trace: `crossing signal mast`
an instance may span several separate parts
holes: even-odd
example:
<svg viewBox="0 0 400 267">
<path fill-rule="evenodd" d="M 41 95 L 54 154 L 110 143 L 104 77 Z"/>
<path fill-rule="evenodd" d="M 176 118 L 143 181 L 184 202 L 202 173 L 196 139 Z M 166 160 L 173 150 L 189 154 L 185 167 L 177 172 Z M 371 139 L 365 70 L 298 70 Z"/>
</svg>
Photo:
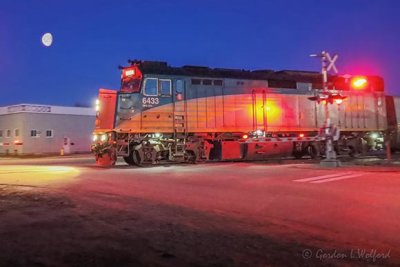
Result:
<svg viewBox="0 0 400 267">
<path fill-rule="evenodd" d="M 334 102 L 337 104 L 341 104 L 346 97 L 328 90 L 328 72 L 332 70 L 336 74 L 338 74 L 338 70 L 334 63 L 338 60 L 338 55 L 336 54 L 332 57 L 328 52 L 324 51 L 318 54 L 311 54 L 310 57 L 317 57 L 321 58 L 321 65 L 322 81 L 323 87 L 321 91 L 313 97 L 309 97 L 308 99 L 313 101 L 317 101 L 318 104 L 323 103 L 325 108 L 325 125 L 321 128 L 321 132 L 326 138 L 326 158 L 319 163 L 323 166 L 330 167 L 337 167 L 341 166 L 341 162 L 337 158 L 336 153 L 333 146 L 333 140 L 339 136 L 339 129 L 331 123 L 329 112 L 329 104 L 333 104 Z M 367 82 L 366 78 L 364 81 L 358 79 L 353 81 L 351 85 L 356 86 L 364 87 Z"/>
</svg>

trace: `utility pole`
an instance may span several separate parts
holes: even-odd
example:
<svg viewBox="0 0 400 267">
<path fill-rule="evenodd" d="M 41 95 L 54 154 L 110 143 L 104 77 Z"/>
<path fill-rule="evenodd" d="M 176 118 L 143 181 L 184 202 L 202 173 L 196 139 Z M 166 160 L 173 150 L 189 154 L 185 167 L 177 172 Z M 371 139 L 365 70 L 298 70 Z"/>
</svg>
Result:
<svg viewBox="0 0 400 267">
<path fill-rule="evenodd" d="M 308 98 L 311 100 L 317 99 L 320 104 L 320 100 L 325 100 L 325 123 L 320 131 L 325 137 L 326 142 L 325 159 L 321 160 L 320 165 L 327 167 L 337 167 L 341 166 L 341 162 L 337 159 L 333 144 L 334 137 L 336 136 L 339 129 L 335 127 L 331 121 L 329 111 L 329 107 L 330 101 L 326 101 L 333 98 L 336 94 L 331 93 L 328 88 L 328 71 L 333 70 L 337 75 L 338 71 L 335 65 L 335 63 L 338 58 L 337 54 L 331 57 L 329 53 L 324 51 L 318 54 L 313 54 L 309 56 L 313 57 L 317 57 L 321 58 L 321 63 L 322 83 L 323 85 L 322 92 L 319 93 L 317 97 Z"/>
</svg>

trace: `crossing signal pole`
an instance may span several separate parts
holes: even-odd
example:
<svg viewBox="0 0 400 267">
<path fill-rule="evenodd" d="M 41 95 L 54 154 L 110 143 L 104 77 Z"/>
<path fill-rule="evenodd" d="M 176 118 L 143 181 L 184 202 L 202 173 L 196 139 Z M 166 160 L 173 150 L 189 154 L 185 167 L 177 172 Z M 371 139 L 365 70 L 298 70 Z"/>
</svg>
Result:
<svg viewBox="0 0 400 267">
<path fill-rule="evenodd" d="M 339 134 L 339 130 L 331 121 L 329 113 L 329 104 L 333 103 L 333 99 L 339 99 L 343 100 L 344 98 L 338 94 L 334 94 L 328 90 L 328 72 L 332 70 L 337 74 L 338 70 L 335 65 L 335 63 L 338 59 L 338 55 L 336 54 L 332 57 L 328 52 L 324 51 L 318 54 L 311 54 L 310 57 L 317 57 L 321 58 L 321 64 L 322 82 L 323 86 L 322 91 L 316 96 L 308 98 L 315 101 L 315 100 L 320 104 L 322 100 L 325 104 L 325 123 L 322 128 L 320 132 L 325 136 L 326 140 L 325 159 L 321 160 L 320 165 L 328 167 L 337 167 L 341 166 L 341 162 L 337 158 L 335 150 L 334 151 L 333 141 Z"/>
</svg>

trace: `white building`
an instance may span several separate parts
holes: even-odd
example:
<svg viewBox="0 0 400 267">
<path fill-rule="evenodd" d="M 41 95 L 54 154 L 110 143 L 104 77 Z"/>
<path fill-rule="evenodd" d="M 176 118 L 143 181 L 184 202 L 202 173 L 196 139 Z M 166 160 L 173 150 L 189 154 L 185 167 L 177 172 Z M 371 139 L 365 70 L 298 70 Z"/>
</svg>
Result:
<svg viewBox="0 0 400 267">
<path fill-rule="evenodd" d="M 91 136 L 95 123 L 95 110 L 91 108 L 56 106 L 28 104 L 21 104 L 17 105 L 0 107 L 0 154 L 4 155 L 7 154 L 12 155 L 33 154 L 60 153 L 61 149 L 66 153 L 81 153 L 90 151 Z"/>
</svg>

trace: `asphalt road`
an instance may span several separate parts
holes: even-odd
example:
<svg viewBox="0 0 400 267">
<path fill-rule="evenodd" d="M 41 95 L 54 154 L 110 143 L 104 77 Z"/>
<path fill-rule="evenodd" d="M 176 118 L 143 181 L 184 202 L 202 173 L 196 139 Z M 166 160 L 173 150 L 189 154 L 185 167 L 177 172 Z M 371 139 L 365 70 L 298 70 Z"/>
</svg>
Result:
<svg viewBox="0 0 400 267">
<path fill-rule="evenodd" d="M 85 156 L 67 158 L 17 159 L 0 159 L 0 266 L 367 266 L 400 266 L 400 165 L 347 166 L 333 169 L 321 168 L 318 164 L 287 162 L 283 164 L 271 163 L 221 163 L 166 165 L 143 168 L 129 167 L 122 164 L 110 169 L 95 167 L 92 159 Z"/>
</svg>

